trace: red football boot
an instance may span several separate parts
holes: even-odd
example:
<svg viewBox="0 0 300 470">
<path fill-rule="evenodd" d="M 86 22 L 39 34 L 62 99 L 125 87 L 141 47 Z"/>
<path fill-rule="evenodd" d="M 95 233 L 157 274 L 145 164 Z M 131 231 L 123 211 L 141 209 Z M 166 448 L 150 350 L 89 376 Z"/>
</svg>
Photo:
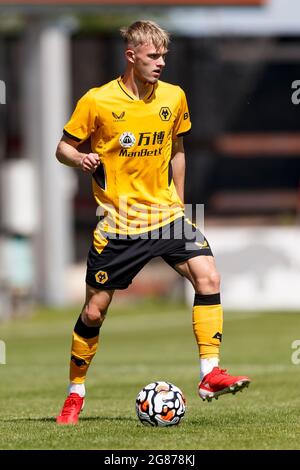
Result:
<svg viewBox="0 0 300 470">
<path fill-rule="evenodd" d="M 79 416 L 79 414 L 82 410 L 84 406 L 84 398 L 79 396 L 77 393 L 71 393 L 67 398 L 64 403 L 63 407 L 59 416 L 57 416 L 56 421 L 59 424 L 77 424 Z"/>
<path fill-rule="evenodd" d="M 251 381 L 248 376 L 232 376 L 226 373 L 226 369 L 221 369 L 218 367 L 214 367 L 212 371 L 205 376 L 199 384 L 199 395 L 204 402 L 205 400 L 210 401 L 214 398 L 218 399 L 219 395 L 230 393 L 234 394 L 239 391 L 246 387 L 248 387 Z"/>
</svg>

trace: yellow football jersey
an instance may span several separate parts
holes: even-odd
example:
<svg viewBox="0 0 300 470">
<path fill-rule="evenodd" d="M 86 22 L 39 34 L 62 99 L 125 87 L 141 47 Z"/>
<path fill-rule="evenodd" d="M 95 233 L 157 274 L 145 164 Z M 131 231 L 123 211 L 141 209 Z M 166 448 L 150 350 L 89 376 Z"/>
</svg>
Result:
<svg viewBox="0 0 300 470">
<path fill-rule="evenodd" d="M 104 216 L 98 225 L 98 229 L 108 232 L 131 235 L 153 230 L 170 222 L 183 215 L 183 204 L 178 196 L 172 179 L 171 166 L 172 140 L 187 133 L 191 129 L 191 124 L 185 95 L 181 87 L 159 81 L 154 85 L 149 86 L 149 93 L 141 100 L 136 98 L 125 86 L 121 77 L 100 87 L 89 90 L 78 102 L 74 112 L 64 129 L 64 133 L 69 137 L 81 142 L 91 137 L 92 152 L 99 154 L 101 163 L 93 176 L 93 193 L 100 210 L 99 215 Z M 100 233 L 96 229 L 94 242 L 96 247 L 100 242 Z"/>
</svg>

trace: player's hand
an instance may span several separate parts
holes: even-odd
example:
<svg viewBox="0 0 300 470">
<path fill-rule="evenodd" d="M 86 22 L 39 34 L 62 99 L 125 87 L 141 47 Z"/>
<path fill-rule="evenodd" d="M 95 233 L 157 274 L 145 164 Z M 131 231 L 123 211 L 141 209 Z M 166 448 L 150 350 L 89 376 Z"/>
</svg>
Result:
<svg viewBox="0 0 300 470">
<path fill-rule="evenodd" d="M 81 158 L 80 165 L 81 169 L 86 172 L 94 173 L 99 165 L 100 163 L 100 159 L 98 154 L 94 153 L 90 153 L 85 155 Z"/>
</svg>

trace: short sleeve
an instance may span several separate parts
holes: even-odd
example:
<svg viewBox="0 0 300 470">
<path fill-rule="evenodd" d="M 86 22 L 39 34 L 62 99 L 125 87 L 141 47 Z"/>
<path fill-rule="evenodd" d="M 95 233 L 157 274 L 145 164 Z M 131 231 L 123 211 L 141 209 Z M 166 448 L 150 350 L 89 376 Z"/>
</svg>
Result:
<svg viewBox="0 0 300 470">
<path fill-rule="evenodd" d="M 70 119 L 64 128 L 64 134 L 68 137 L 72 138 L 80 142 L 88 139 L 93 132 L 95 128 L 96 121 L 95 106 L 94 101 L 91 95 L 91 92 L 89 91 L 78 101 L 75 109 Z"/>
<path fill-rule="evenodd" d="M 186 97 L 184 92 L 180 87 L 180 103 L 177 116 L 174 123 L 173 133 L 173 137 L 178 137 L 186 134 L 190 132 L 191 126 L 190 116 L 187 102 Z"/>
</svg>

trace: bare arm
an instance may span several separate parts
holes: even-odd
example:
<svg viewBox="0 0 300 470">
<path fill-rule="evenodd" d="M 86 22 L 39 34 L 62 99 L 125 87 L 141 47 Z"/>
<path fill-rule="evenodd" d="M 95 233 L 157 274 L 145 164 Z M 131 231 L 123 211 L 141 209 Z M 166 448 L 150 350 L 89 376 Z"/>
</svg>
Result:
<svg viewBox="0 0 300 470">
<path fill-rule="evenodd" d="M 185 156 L 183 144 L 183 137 L 179 137 L 173 142 L 172 153 L 172 158 L 171 162 L 173 175 L 173 179 L 176 190 L 179 196 L 184 204 L 184 192 L 185 170 Z"/>
<path fill-rule="evenodd" d="M 96 170 L 100 162 L 98 154 L 94 153 L 90 153 L 88 154 L 80 152 L 77 149 L 80 143 L 76 141 L 65 136 L 63 136 L 57 147 L 56 153 L 56 157 L 60 163 L 64 164 L 68 166 L 81 169 L 84 171 L 92 173 Z"/>
</svg>

